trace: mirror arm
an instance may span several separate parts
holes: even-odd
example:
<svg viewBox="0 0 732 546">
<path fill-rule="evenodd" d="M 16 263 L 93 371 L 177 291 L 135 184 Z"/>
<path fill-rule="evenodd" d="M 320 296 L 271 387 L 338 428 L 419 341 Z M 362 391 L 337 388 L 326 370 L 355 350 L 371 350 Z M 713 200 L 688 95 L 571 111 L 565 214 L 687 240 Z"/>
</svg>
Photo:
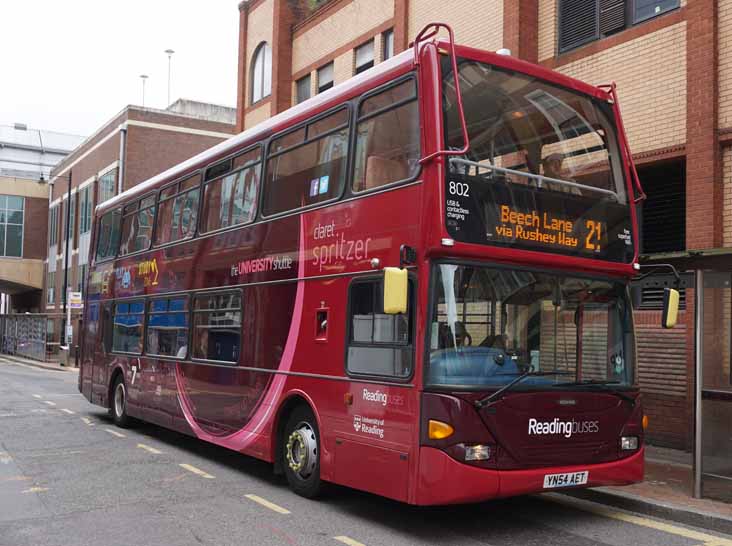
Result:
<svg viewBox="0 0 732 546">
<path fill-rule="evenodd" d="M 654 264 L 652 265 L 640 265 L 640 268 L 644 270 L 650 270 L 643 273 L 633 278 L 633 281 L 639 281 L 652 274 L 653 274 L 655 269 L 670 269 L 676 280 L 675 285 L 678 288 L 681 284 L 681 279 L 679 274 L 676 268 L 671 264 Z"/>
</svg>

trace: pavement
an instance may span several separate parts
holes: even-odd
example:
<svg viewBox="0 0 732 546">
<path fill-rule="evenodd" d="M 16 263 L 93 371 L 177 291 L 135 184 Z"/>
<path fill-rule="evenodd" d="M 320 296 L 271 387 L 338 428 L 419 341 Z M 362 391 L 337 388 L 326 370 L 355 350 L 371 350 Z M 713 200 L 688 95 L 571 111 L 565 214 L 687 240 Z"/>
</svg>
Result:
<svg viewBox="0 0 732 546">
<path fill-rule="evenodd" d="M 162 545 L 239 544 L 266 545 L 273 544 L 373 546 L 379 544 L 400 546 L 419 544 L 513 546 L 596 545 L 732 546 L 732 532 L 720 530 L 720 522 L 728 517 L 730 505 L 708 501 L 692 504 L 673 472 L 685 472 L 683 454 L 650 449 L 648 482 L 627 488 L 603 488 L 594 500 L 555 493 L 520 497 L 462 506 L 418 508 L 335 485 L 317 502 L 295 496 L 266 463 L 152 425 L 142 424 L 120 430 L 109 421 L 105 409 L 89 404 L 77 391 L 74 369 L 0 357 L 0 546 Z M 705 513 L 708 517 L 689 524 L 681 512 Z M 665 513 L 644 511 L 643 504 L 672 507 Z M 640 497 L 634 505 L 617 506 L 619 497 Z"/>
</svg>

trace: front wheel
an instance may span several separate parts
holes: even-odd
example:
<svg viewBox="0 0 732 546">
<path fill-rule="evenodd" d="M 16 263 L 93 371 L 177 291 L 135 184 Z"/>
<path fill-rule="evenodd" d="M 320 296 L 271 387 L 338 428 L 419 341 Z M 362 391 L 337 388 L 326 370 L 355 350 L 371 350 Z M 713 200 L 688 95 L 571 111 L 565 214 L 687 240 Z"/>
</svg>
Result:
<svg viewBox="0 0 732 546">
<path fill-rule="evenodd" d="M 321 492 L 322 484 L 320 477 L 320 439 L 317 423 L 313 414 L 308 407 L 300 406 L 291 413 L 285 426 L 282 444 L 283 465 L 286 477 L 290 487 L 295 493 L 307 498 L 314 498 Z"/>
<path fill-rule="evenodd" d="M 116 425 L 122 428 L 127 428 L 130 424 L 130 418 L 127 413 L 126 409 L 127 399 L 126 388 L 123 377 L 120 373 L 115 380 L 112 390 L 112 398 L 110 404 L 110 415 Z"/>
</svg>

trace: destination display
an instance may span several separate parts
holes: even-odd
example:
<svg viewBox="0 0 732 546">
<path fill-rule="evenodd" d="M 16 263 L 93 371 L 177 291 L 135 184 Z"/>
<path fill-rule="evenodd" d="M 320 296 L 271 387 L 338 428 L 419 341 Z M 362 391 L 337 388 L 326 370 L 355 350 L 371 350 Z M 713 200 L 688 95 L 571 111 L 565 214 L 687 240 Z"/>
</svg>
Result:
<svg viewBox="0 0 732 546">
<path fill-rule="evenodd" d="M 548 190 L 504 180 L 487 179 L 451 173 L 446 186 L 446 220 L 448 231 L 455 240 L 472 243 L 498 245 L 620 262 L 630 262 L 633 257 L 633 245 L 629 207 L 603 194 L 584 189 L 582 195 Z"/>
</svg>

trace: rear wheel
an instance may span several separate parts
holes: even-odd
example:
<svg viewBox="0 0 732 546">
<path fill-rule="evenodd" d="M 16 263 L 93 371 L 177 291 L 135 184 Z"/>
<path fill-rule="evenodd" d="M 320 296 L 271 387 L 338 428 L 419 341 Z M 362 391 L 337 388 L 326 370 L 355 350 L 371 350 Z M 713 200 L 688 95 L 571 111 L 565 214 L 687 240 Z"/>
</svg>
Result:
<svg viewBox="0 0 732 546">
<path fill-rule="evenodd" d="M 315 498 L 322 490 L 322 482 L 320 478 L 320 440 L 318 426 L 313 414 L 308 407 L 300 406 L 291 413 L 286 424 L 282 441 L 283 447 L 282 451 L 284 471 L 290 487 L 296 494 L 309 498 Z"/>
<path fill-rule="evenodd" d="M 127 428 L 130 424 L 130 418 L 127 413 L 126 407 L 127 401 L 127 393 L 123 377 L 121 374 L 116 377 L 112 390 L 112 395 L 110 403 L 110 415 L 116 425 L 122 428 Z"/>
</svg>

